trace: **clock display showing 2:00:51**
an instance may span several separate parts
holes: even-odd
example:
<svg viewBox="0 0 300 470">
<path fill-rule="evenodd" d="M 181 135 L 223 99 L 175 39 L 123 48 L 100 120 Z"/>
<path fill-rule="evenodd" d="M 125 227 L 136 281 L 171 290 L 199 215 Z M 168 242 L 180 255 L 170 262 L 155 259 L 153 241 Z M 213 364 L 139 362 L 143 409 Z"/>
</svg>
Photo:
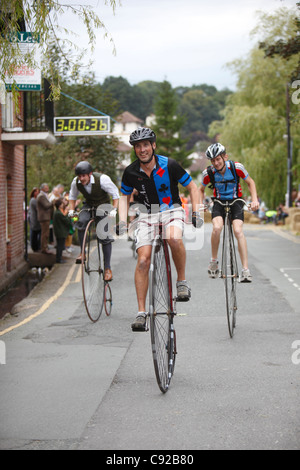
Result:
<svg viewBox="0 0 300 470">
<path fill-rule="evenodd" d="M 95 135 L 106 134 L 110 133 L 110 116 L 82 116 L 80 117 L 58 117 L 54 118 L 54 135 L 60 136 L 67 135 Z"/>
</svg>

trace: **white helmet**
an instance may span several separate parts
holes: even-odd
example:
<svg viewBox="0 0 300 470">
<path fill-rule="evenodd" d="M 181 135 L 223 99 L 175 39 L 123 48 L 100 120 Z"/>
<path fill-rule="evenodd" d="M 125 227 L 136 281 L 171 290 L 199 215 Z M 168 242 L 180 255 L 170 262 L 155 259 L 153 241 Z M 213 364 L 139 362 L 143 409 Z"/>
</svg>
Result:
<svg viewBox="0 0 300 470">
<path fill-rule="evenodd" d="M 224 153 L 226 153 L 226 149 L 223 145 L 219 143 L 216 143 L 209 146 L 206 151 L 206 157 L 210 160 L 211 160 Z"/>
</svg>

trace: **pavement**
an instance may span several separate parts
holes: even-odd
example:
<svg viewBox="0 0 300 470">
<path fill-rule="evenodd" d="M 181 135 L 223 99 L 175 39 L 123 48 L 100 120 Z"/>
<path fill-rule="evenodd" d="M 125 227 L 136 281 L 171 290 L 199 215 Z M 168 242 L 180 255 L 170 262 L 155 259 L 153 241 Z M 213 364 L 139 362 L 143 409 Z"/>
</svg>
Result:
<svg viewBox="0 0 300 470">
<path fill-rule="evenodd" d="M 80 266 L 74 264 L 76 250 L 63 265 L 56 265 L 30 295 L 15 307 L 15 313 L 0 321 L 0 340 L 6 344 L 6 365 L 0 365 L 0 449 L 98 449 L 102 450 L 149 449 L 300 449 L 299 382 L 300 355 L 292 347 L 300 338 L 300 286 L 299 239 L 275 227 L 245 226 L 254 281 L 251 285 L 238 287 L 239 306 L 237 330 L 233 340 L 229 340 L 224 311 L 223 282 L 208 279 L 206 268 L 209 258 L 208 246 L 211 227 L 207 224 L 204 237 L 197 242 L 204 245 L 204 250 L 192 251 L 192 242 L 187 232 L 189 276 L 193 293 L 191 303 L 179 305 L 176 326 L 179 352 L 174 375 L 168 395 L 161 395 L 155 381 L 148 334 L 132 334 L 130 326 L 136 307 L 133 277 L 135 262 L 128 243 L 120 240 L 114 244 L 112 264 L 114 279 L 112 286 L 114 302 L 112 317 L 103 316 L 96 325 L 88 320 L 82 301 Z"/>
</svg>

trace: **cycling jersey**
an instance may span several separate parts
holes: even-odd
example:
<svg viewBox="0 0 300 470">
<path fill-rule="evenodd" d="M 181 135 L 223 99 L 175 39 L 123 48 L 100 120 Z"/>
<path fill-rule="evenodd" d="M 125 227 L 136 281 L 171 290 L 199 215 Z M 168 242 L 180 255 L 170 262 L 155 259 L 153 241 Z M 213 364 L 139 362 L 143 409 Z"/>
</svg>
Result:
<svg viewBox="0 0 300 470">
<path fill-rule="evenodd" d="M 155 155 L 156 163 L 155 167 L 152 172 L 150 178 L 141 168 L 139 160 L 136 160 L 125 169 L 122 180 L 121 191 L 123 195 L 130 195 L 135 187 L 138 192 L 138 199 L 141 204 L 146 207 L 147 213 L 163 212 L 161 211 L 169 210 L 182 205 L 178 189 L 178 183 L 185 187 L 189 185 L 192 180 L 191 176 L 183 169 L 177 161 L 160 155 Z"/>
<path fill-rule="evenodd" d="M 219 172 L 213 167 L 212 168 L 213 173 L 215 181 L 214 196 L 222 200 L 232 200 L 242 196 L 242 189 L 240 184 L 237 185 L 230 168 L 230 163 L 226 160 L 226 169 L 224 175 Z M 235 167 L 237 175 L 242 179 L 246 180 L 249 175 L 245 168 L 241 163 L 235 162 Z M 207 169 L 203 171 L 203 178 L 202 185 L 206 186 L 210 183 L 210 179 Z"/>
</svg>

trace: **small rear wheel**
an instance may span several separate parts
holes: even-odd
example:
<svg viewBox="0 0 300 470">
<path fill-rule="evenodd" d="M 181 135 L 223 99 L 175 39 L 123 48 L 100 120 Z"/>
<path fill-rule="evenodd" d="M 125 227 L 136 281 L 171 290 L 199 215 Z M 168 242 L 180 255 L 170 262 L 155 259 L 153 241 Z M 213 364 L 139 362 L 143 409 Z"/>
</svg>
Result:
<svg viewBox="0 0 300 470">
<path fill-rule="evenodd" d="M 104 288 L 104 306 L 106 315 L 109 316 L 111 315 L 112 307 L 112 291 L 109 283 L 107 282 L 106 281 Z"/>
</svg>

